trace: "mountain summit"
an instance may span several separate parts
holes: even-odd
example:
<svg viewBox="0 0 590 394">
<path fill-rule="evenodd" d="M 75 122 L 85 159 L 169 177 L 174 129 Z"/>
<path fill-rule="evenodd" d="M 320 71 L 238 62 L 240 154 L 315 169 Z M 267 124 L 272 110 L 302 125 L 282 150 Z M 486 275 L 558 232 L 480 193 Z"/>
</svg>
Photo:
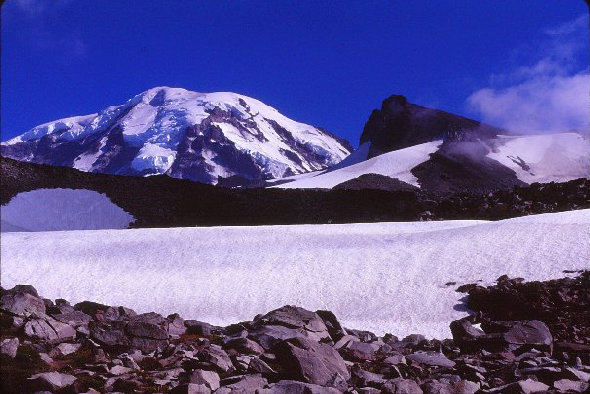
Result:
<svg viewBox="0 0 590 394">
<path fill-rule="evenodd" d="M 17 137 L 1 144 L 1 154 L 22 161 L 70 167 L 89 172 L 142 176 L 161 174 L 211 184 L 237 185 L 324 169 L 339 162 L 353 150 L 349 143 L 321 129 L 289 119 L 273 108 L 253 98 L 229 92 L 199 93 L 179 88 L 157 87 L 137 95 L 122 105 L 109 107 L 96 114 L 66 118 L 40 125 Z"/>
<path fill-rule="evenodd" d="M 506 134 L 507 131 L 467 118 L 435 109 L 424 107 L 410 103 L 403 95 L 392 95 L 383 101 L 380 109 L 374 109 L 365 125 L 359 144 L 371 143 L 367 158 L 374 157 L 384 153 L 436 140 L 455 141 L 471 141 L 486 140 L 495 137 L 499 134 Z"/>
</svg>

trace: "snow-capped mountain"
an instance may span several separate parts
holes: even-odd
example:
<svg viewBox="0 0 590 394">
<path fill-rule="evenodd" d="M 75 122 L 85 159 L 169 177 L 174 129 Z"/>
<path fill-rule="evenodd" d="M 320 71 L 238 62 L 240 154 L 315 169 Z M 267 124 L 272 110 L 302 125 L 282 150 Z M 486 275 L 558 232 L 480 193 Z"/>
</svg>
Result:
<svg viewBox="0 0 590 394">
<path fill-rule="evenodd" d="M 199 93 L 179 88 L 157 87 L 141 93 L 122 105 L 109 107 L 96 114 L 66 118 L 40 125 L 17 137 L 2 143 L 1 154 L 22 161 L 72 167 L 83 171 L 142 176 L 160 174 L 212 184 L 236 184 L 282 177 L 324 169 L 339 162 L 353 150 L 347 142 L 321 129 L 289 119 L 273 108 L 253 98 L 229 92 Z"/>
<path fill-rule="evenodd" d="M 472 192 L 486 192 L 534 183 L 563 182 L 579 178 L 590 178 L 590 141 L 588 136 L 574 132 L 538 135 L 517 135 L 467 118 L 441 111 L 411 104 L 402 96 L 392 96 L 382 102 L 382 109 L 373 111 L 361 136 L 359 148 L 345 159 L 328 170 L 298 175 L 282 180 L 281 188 L 330 188 L 368 174 L 375 174 L 392 178 L 408 184 L 399 187 L 416 186 L 427 192 L 448 193 L 465 191 Z M 363 187 L 367 187 L 367 178 L 363 178 Z M 373 177 L 377 183 L 381 178 Z"/>
</svg>

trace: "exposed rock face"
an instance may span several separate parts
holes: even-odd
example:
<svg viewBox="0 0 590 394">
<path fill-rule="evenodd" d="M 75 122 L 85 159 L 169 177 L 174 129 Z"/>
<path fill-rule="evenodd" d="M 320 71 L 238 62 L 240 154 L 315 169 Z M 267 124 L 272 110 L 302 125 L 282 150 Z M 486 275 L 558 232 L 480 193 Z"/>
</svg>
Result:
<svg viewBox="0 0 590 394">
<path fill-rule="evenodd" d="M 69 188 L 93 190 L 107 195 L 111 201 L 137 218 L 132 227 L 181 227 L 186 226 L 327 223 L 347 223 L 356 222 L 470 219 L 496 220 L 533 214 L 590 208 L 590 179 L 580 179 L 562 183 L 537 184 L 489 193 L 457 193 L 445 196 L 419 192 L 401 192 L 378 190 L 329 190 L 227 189 L 159 176 L 143 178 L 86 173 L 63 167 L 52 167 L 20 162 L 4 158 L 0 162 L 0 204 L 7 204 L 17 193 L 42 188 Z M 63 314 L 68 306 L 62 304 Z"/>
<path fill-rule="evenodd" d="M 286 306 L 246 321 L 224 327 L 216 327 L 172 314 L 166 318 L 156 313 L 136 314 L 127 308 L 87 302 L 76 305 L 78 310 L 64 313 L 58 308 L 70 305 L 64 300 L 53 301 L 40 298 L 31 289 L 27 290 L 29 304 L 37 306 L 40 299 L 46 306 L 46 314 L 38 312 L 20 317 L 13 315 L 15 295 L 24 294 L 23 286 L 8 290 L 1 289 L 2 339 L 0 343 L 0 389 L 2 393 L 67 392 L 92 393 L 109 392 L 232 393 L 280 394 L 284 393 L 327 394 L 344 392 L 361 394 L 402 393 L 472 394 L 477 393 L 587 392 L 590 379 L 590 337 L 586 334 L 589 320 L 577 320 L 586 314 L 590 287 L 586 283 L 589 273 L 585 272 L 578 277 L 546 282 L 522 283 L 520 279 L 499 278 L 498 285 L 486 288 L 470 286 L 474 305 L 482 306 L 476 315 L 450 323 L 454 340 L 427 339 L 421 334 L 411 334 L 401 340 L 389 333 L 381 337 L 370 332 L 342 327 L 335 315 L 328 311 L 312 312 L 296 306 Z M 31 323 L 53 328 L 58 316 L 76 312 L 75 318 L 62 318 L 63 332 L 74 332 L 74 336 L 60 339 L 30 331 Z M 500 304 L 508 294 L 516 302 Z"/>
<path fill-rule="evenodd" d="M 377 174 L 365 174 L 337 185 L 332 189 L 341 190 L 363 190 L 370 189 L 374 190 L 397 191 L 408 191 L 410 192 L 419 190 L 418 188 L 410 184 L 404 182 L 397 179 Z"/>
<path fill-rule="evenodd" d="M 359 143 L 371 142 L 368 158 L 387 152 L 439 139 L 449 141 L 473 141 L 489 139 L 505 131 L 473 120 L 439 110 L 423 107 L 409 103 L 405 97 L 400 95 L 393 95 L 383 101 L 381 109 L 372 112 L 365 126 Z"/>
</svg>

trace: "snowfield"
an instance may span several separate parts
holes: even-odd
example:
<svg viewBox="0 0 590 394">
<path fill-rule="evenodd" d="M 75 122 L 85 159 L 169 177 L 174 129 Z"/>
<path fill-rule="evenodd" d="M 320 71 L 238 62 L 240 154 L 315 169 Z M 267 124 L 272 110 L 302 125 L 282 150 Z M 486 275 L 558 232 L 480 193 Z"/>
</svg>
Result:
<svg viewBox="0 0 590 394">
<path fill-rule="evenodd" d="M 15 231 L 49 231 L 72 230 L 121 229 L 126 228 L 135 220 L 132 216 L 116 205 L 105 195 L 92 190 L 78 189 L 58 189 L 39 189 L 18 194 L 7 204 L 0 207 L 0 228 L 2 232 Z"/>
<path fill-rule="evenodd" d="M 4 233 L 2 237 L 1 260 L 1 285 L 6 288 L 20 283 L 33 284 L 44 296 L 74 301 L 91 300 L 113 305 L 129 306 L 140 312 L 154 311 L 164 314 L 178 312 L 184 317 L 222 325 L 251 319 L 256 315 L 287 304 L 295 304 L 311 310 L 326 309 L 333 311 L 346 327 L 367 329 L 379 334 L 389 332 L 399 336 L 415 333 L 441 338 L 450 337 L 449 323 L 467 314 L 460 299 L 466 295 L 455 292 L 456 286 L 481 280 L 487 285 L 503 274 L 523 277 L 528 280 L 545 280 L 564 276 L 563 270 L 590 269 L 590 209 L 492 222 L 468 221 L 357 224 L 111 230 L 20 233 Z"/>
<path fill-rule="evenodd" d="M 579 178 L 590 178 L 590 140 L 578 133 L 562 133 L 558 134 L 514 136 L 500 135 L 492 141 L 495 148 L 486 156 L 497 161 L 515 171 L 517 178 L 528 184 L 534 183 L 563 182 Z M 291 181 L 275 186 L 281 188 L 331 188 L 343 182 L 371 173 L 387 176 L 420 187 L 418 180 L 411 172 L 413 168 L 428 160 L 431 154 L 437 151 L 443 141 L 433 141 L 386 153 L 366 160 L 370 143 L 365 143 L 345 159 L 328 170 L 298 175 L 282 179 Z"/>
<path fill-rule="evenodd" d="M 298 175 L 294 177 L 285 179 L 295 179 L 291 182 L 277 185 L 278 188 L 332 188 L 341 183 L 358 177 L 364 174 L 373 173 L 399 179 L 404 182 L 420 187 L 418 180 L 411 172 L 412 168 L 428 160 L 430 154 L 436 152 L 443 141 L 433 141 L 386 153 L 367 160 L 361 159 L 368 153 L 369 143 L 364 144 L 347 158 L 330 170 Z"/>
<path fill-rule="evenodd" d="M 577 133 L 562 133 L 558 134 L 522 136 L 517 137 L 509 136 L 499 136 L 497 141 L 501 144 L 496 151 L 487 155 L 515 171 L 518 178 L 524 182 L 531 183 L 565 182 L 577 178 L 590 178 L 590 140 Z"/>
</svg>

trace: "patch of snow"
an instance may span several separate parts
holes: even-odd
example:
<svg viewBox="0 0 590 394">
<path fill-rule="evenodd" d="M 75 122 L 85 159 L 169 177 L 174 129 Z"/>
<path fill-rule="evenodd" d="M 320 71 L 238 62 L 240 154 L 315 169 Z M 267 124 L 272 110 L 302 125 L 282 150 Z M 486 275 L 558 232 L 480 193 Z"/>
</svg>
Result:
<svg viewBox="0 0 590 394">
<path fill-rule="evenodd" d="M 120 229 L 125 228 L 135 220 L 132 216 L 110 201 L 107 196 L 94 191 L 81 189 L 76 190 L 68 189 L 39 189 L 28 192 L 19 193 L 7 204 L 0 207 L 0 214 L 2 218 L 2 232 L 19 231 L 50 231 L 73 230 Z"/>
<path fill-rule="evenodd" d="M 130 306 L 139 312 L 156 311 L 163 314 L 178 312 L 181 316 L 221 325 L 252 319 L 256 315 L 287 304 L 296 304 L 311 310 L 331 309 L 346 327 L 367 329 L 379 334 L 389 332 L 399 336 L 417 332 L 440 338 L 450 337 L 449 322 L 467 315 L 460 299 L 465 295 L 454 291 L 457 286 L 482 280 L 487 285 L 503 274 L 530 280 L 546 280 L 564 276 L 563 269 L 590 269 L 590 209 L 492 222 L 472 221 L 236 227 L 149 229 L 23 233 L 3 233 L 1 256 L 1 284 L 6 287 L 29 282 L 48 298 L 63 298 L 76 302 L 88 299 L 107 304 Z M 453 286 L 445 286 L 449 281 L 458 282 Z"/>
<path fill-rule="evenodd" d="M 430 154 L 436 152 L 442 141 L 433 141 L 394 151 L 383 154 L 364 161 L 359 161 L 365 148 L 368 152 L 368 145 L 359 147 L 360 152 L 358 156 L 353 157 L 350 162 L 354 164 L 332 170 L 303 175 L 295 181 L 274 186 L 280 188 L 331 188 L 341 183 L 358 177 L 364 174 L 373 173 L 388 176 L 419 187 L 418 179 L 411 173 L 411 169 L 428 160 Z"/>
<path fill-rule="evenodd" d="M 138 171 L 149 170 L 151 174 L 161 174 L 167 171 L 172 165 L 176 157 L 176 151 L 160 145 L 151 143 L 145 143 L 131 163 L 131 167 Z"/>
<path fill-rule="evenodd" d="M 558 134 L 533 135 L 529 136 L 501 136 L 497 139 L 500 143 L 495 152 L 491 152 L 487 156 L 514 170 L 518 178 L 524 182 L 529 183 L 564 182 L 581 177 L 590 178 L 590 140 L 577 133 L 562 133 Z"/>
</svg>

